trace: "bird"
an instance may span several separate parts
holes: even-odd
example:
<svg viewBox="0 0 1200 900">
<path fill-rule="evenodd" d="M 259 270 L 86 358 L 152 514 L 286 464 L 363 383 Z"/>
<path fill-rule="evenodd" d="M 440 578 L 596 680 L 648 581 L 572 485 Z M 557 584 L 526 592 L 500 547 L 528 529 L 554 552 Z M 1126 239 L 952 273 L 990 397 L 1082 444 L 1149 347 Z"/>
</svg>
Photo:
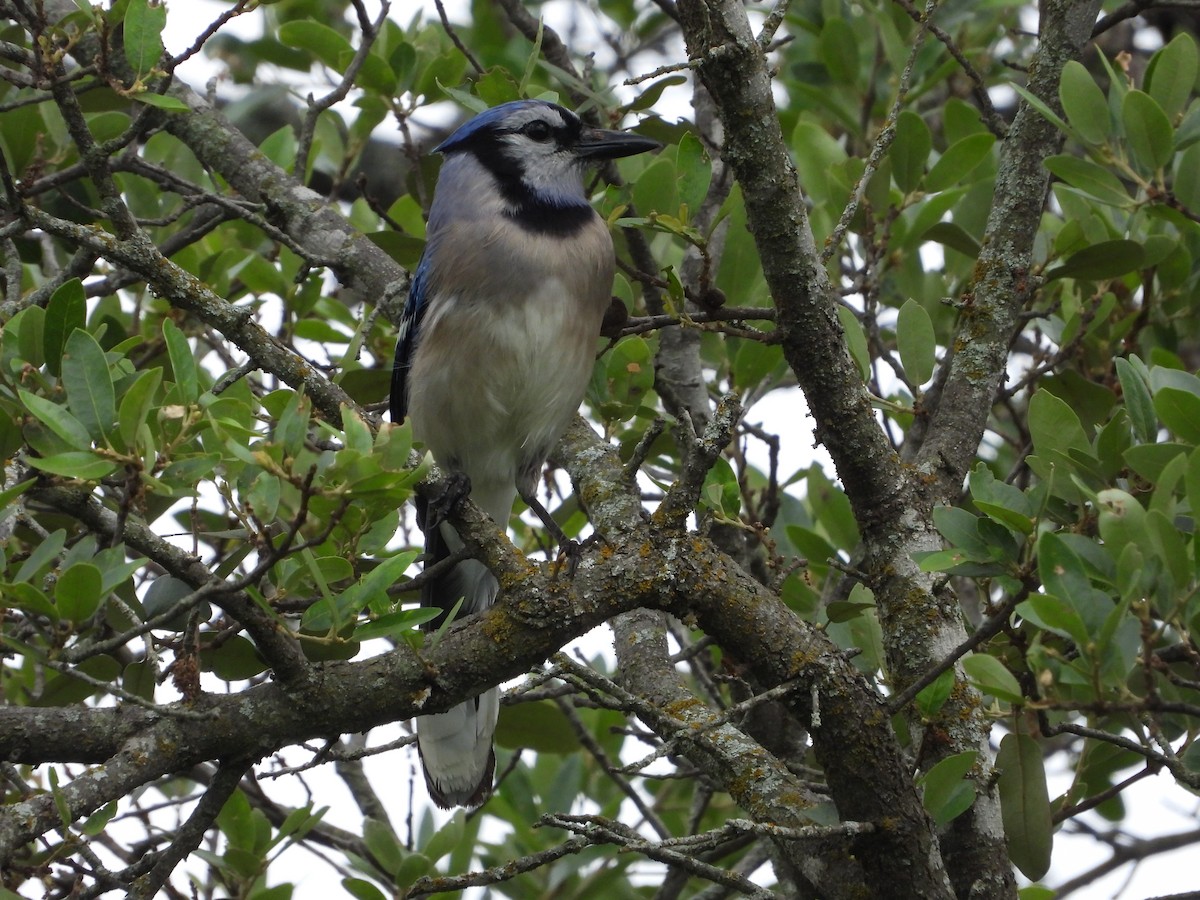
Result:
<svg viewBox="0 0 1200 900">
<path fill-rule="evenodd" d="M 610 229 L 589 203 L 583 179 L 587 165 L 650 151 L 660 144 L 639 134 L 591 127 L 564 106 L 542 100 L 516 100 L 481 111 L 433 149 L 443 157 L 428 218 L 425 248 L 413 277 L 399 326 L 390 400 L 392 422 L 410 421 L 414 439 L 421 441 L 453 483 L 504 529 L 518 493 L 548 524 L 552 521 L 534 495 L 543 464 L 579 407 L 591 375 L 602 319 L 611 302 L 615 260 Z M 493 739 L 499 708 L 498 690 L 493 688 L 445 712 L 417 718 L 418 748 L 430 797 L 442 808 L 481 806 L 491 792 L 495 765 Z M 480 612 L 494 604 L 499 582 L 480 561 L 466 558 L 422 587 L 422 604 L 443 610 L 428 628 L 437 628 L 457 605 L 459 618 Z M 426 533 L 425 568 L 465 546 L 456 532 L 428 502 L 418 502 L 418 517 Z"/>
</svg>

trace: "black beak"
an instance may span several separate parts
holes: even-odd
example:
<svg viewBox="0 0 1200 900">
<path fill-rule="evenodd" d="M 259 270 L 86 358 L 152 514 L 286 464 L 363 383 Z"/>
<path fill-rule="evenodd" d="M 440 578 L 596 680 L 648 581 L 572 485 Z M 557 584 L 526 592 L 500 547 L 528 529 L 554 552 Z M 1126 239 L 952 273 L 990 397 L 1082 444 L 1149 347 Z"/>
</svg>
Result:
<svg viewBox="0 0 1200 900">
<path fill-rule="evenodd" d="M 661 146 L 657 141 L 634 133 L 590 128 L 584 128 L 575 149 L 578 155 L 585 159 L 613 159 L 625 157 L 656 149 Z"/>
</svg>

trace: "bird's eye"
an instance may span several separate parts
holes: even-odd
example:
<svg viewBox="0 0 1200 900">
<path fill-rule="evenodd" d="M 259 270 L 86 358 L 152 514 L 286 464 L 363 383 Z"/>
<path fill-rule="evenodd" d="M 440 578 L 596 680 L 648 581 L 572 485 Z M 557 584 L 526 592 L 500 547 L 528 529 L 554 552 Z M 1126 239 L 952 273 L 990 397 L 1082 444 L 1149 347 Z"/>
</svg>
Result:
<svg viewBox="0 0 1200 900">
<path fill-rule="evenodd" d="M 528 124 L 524 130 L 525 134 L 532 139 L 539 142 L 547 142 L 552 136 L 552 130 L 550 125 L 543 121 L 535 121 Z"/>
</svg>

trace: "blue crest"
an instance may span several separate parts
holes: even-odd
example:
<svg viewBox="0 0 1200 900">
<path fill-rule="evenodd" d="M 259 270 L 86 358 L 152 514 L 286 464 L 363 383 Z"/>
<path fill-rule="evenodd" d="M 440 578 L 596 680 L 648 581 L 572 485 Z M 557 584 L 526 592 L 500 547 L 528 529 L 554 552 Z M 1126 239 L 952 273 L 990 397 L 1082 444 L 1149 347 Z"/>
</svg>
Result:
<svg viewBox="0 0 1200 900">
<path fill-rule="evenodd" d="M 572 114 L 556 104 L 540 100 L 518 100 L 504 103 L 481 112 L 462 125 L 445 140 L 434 148 L 434 152 L 445 153 L 456 149 L 480 132 L 499 125 L 509 115 L 517 111 L 540 107 L 556 109 Z"/>
</svg>

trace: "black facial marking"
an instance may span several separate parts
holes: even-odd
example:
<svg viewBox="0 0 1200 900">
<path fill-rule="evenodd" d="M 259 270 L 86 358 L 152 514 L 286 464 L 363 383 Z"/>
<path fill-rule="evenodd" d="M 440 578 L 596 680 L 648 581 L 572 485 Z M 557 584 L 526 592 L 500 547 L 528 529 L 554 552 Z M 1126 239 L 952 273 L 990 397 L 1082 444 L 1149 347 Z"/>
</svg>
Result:
<svg viewBox="0 0 1200 900">
<path fill-rule="evenodd" d="M 525 230 L 536 233 L 570 236 L 582 230 L 596 214 L 587 203 L 561 206 L 538 201 L 533 197 L 528 202 L 518 203 L 507 213 L 508 217 Z"/>
<path fill-rule="evenodd" d="M 478 132 L 464 146 L 472 152 L 482 165 L 496 176 L 497 184 L 509 207 L 506 214 L 523 229 L 534 233 L 570 236 L 581 230 L 596 214 L 585 201 L 564 203 L 562 197 L 549 201 L 532 190 L 524 181 L 524 167 L 527 160 L 516 154 L 513 147 L 504 140 L 507 135 L 520 134 L 541 144 L 553 145 L 568 153 L 579 142 L 583 123 L 576 117 L 563 109 L 560 122 L 541 118 L 533 119 L 518 127 L 489 129 Z"/>
</svg>

